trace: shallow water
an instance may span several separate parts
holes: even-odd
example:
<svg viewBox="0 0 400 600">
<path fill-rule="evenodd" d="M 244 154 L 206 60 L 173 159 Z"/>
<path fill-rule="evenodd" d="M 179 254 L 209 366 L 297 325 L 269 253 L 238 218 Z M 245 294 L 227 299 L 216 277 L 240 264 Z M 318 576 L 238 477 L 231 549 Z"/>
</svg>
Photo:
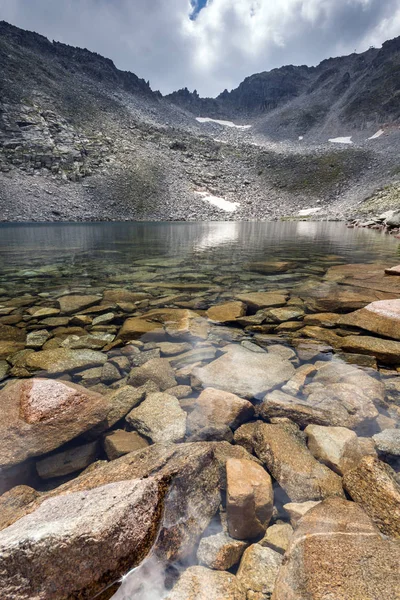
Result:
<svg viewBox="0 0 400 600">
<path fill-rule="evenodd" d="M 360 417 L 363 407 L 348 426 L 364 437 L 398 425 L 397 406 L 400 402 L 400 386 L 396 385 L 398 361 L 375 360 L 374 356 L 344 353 L 329 340 L 331 332 L 340 337 L 357 332 L 325 324 L 317 329 L 304 328 L 303 318 L 314 313 L 327 312 L 347 313 L 354 309 L 344 304 L 331 309 L 315 309 L 309 299 L 311 290 L 325 289 L 332 267 L 350 264 L 390 267 L 400 263 L 399 239 L 368 229 L 347 229 L 344 224 L 301 221 L 279 223 L 233 222 L 191 223 L 120 223 L 0 225 L 0 335 L 2 325 L 28 333 L 45 330 L 43 347 L 28 345 L 0 357 L 0 388 L 15 379 L 39 376 L 66 379 L 105 394 L 126 384 L 131 370 L 154 358 L 170 358 L 178 384 L 189 386 L 189 391 L 178 402 L 189 415 L 203 386 L 208 386 L 191 367 L 203 368 L 225 354 L 228 345 L 233 358 L 229 368 L 240 370 L 244 360 L 250 372 L 259 353 L 279 356 L 286 370 L 312 365 L 316 367 L 293 394 L 300 402 L 307 402 L 313 391 L 349 378 L 354 386 L 354 377 L 369 377 L 357 381 L 357 386 L 385 382 L 385 398 L 370 405 L 365 417 Z M 95 347 L 117 368 L 108 379 L 99 365 L 89 365 L 63 371 L 39 370 L 26 363 L 26 353 L 59 348 L 95 348 L 78 342 L 88 334 L 99 342 Z M 286 308 L 296 309 L 288 319 L 267 314 L 257 322 L 245 321 L 255 315 L 257 308 L 247 304 L 242 319 L 222 323 L 207 319 L 207 310 L 249 292 L 276 292 L 287 297 Z M 183 332 L 158 315 L 159 328 L 155 334 L 135 335 L 120 342 L 119 333 L 127 318 L 141 316 L 157 308 L 188 309 L 196 314 L 208 333 L 198 337 L 189 331 Z M 161 599 L 165 593 L 163 563 L 155 575 L 150 567 L 142 593 L 128 577 L 116 598 L 129 598 L 133 592 L 138 600 Z M 36 308 L 59 308 L 58 300 L 64 296 L 98 294 L 98 301 L 68 314 L 57 314 L 64 322 L 53 322 L 34 315 Z M 42 491 L 52 489 L 78 475 L 82 468 L 61 477 L 34 477 L 30 484 Z M 256 374 L 248 379 L 254 393 L 236 393 L 249 399 L 258 408 L 265 394 L 263 382 L 258 383 Z M 121 290 L 144 294 L 135 301 L 102 301 L 104 291 Z M 187 432 L 184 442 L 196 439 L 232 439 L 232 431 L 213 435 L 205 430 Z M 188 347 L 172 358 L 158 348 L 161 342 L 184 343 Z M 274 483 L 277 511 L 285 519 L 282 507 L 291 494 Z M 331 362 L 337 370 L 328 380 L 317 376 L 322 364 Z M 100 439 L 97 454 L 90 460 L 107 459 L 106 452 Z M 63 450 L 88 442 L 83 436 L 64 446 Z M 112 429 L 133 429 L 121 419 Z M 361 281 L 356 289 L 359 294 L 369 294 Z M 158 588 L 150 593 L 151 581 L 156 574 Z M 345 361 L 354 366 L 355 371 L 347 372 Z M 397 470 L 398 461 L 385 457 Z M 267 389 L 282 388 L 283 380 Z M 212 532 L 222 528 L 218 518 Z M 104 314 L 108 316 L 104 321 L 93 322 Z M 286 416 L 279 411 L 271 416 Z"/>
</svg>

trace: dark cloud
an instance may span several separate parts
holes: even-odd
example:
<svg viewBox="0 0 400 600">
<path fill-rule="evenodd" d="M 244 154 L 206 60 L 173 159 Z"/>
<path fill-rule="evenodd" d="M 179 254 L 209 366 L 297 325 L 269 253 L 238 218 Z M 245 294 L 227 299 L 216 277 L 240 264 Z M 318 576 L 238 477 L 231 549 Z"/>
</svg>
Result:
<svg viewBox="0 0 400 600">
<path fill-rule="evenodd" d="M 51 0 L 0 0 L 0 18 L 26 29 L 37 31 L 52 39 L 91 49 L 113 59 L 119 68 L 133 71 L 139 76 L 150 80 L 152 87 L 165 93 L 184 86 L 197 89 L 203 95 L 215 95 L 223 89 L 235 87 L 247 75 L 287 64 L 316 64 L 325 58 L 367 49 L 371 45 L 379 45 L 385 40 L 400 34 L 400 0 L 274 0 L 174 0 L 73 0 L 58 2 Z"/>
</svg>

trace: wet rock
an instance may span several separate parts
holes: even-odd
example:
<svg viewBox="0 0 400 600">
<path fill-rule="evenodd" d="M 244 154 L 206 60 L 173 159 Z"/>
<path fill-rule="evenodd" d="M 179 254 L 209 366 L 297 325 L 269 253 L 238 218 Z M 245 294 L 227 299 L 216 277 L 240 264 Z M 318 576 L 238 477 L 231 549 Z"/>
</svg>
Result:
<svg viewBox="0 0 400 600">
<path fill-rule="evenodd" d="M 191 395 L 193 390 L 192 390 L 191 386 L 185 385 L 178 385 L 167 389 L 166 392 L 167 393 L 179 399 L 183 399 L 186 398 Z"/>
<path fill-rule="evenodd" d="M 115 288 L 113 289 L 105 290 L 103 294 L 103 303 L 114 303 L 116 304 L 121 302 L 126 303 L 135 303 L 143 300 L 149 298 L 149 294 L 141 292 L 135 292 L 122 288 Z"/>
<path fill-rule="evenodd" d="M 0 533 L 0 567 L 3 574 L 0 584 L 0 595 L 5 598 L 17 597 L 21 600 L 30 600 L 34 597 L 41 598 L 91 597 L 141 561 L 150 549 L 156 535 L 165 491 L 153 477 L 142 481 L 132 480 L 108 484 L 92 490 L 72 493 L 45 500 L 35 511 L 27 515 Z"/>
<path fill-rule="evenodd" d="M 275 582 L 282 562 L 282 555 L 268 547 L 264 547 L 258 544 L 254 544 L 247 549 L 244 553 L 237 573 L 237 578 L 247 592 L 247 597 L 250 598 L 250 592 L 261 594 L 256 596 L 257 600 L 268 600 L 273 592 L 275 586 Z"/>
<path fill-rule="evenodd" d="M 131 370 L 128 381 L 129 385 L 137 386 L 138 387 L 145 384 L 149 381 L 151 381 L 157 385 L 163 391 L 169 388 L 177 386 L 177 380 L 176 382 L 174 371 L 167 359 L 151 359 L 141 366 Z"/>
<path fill-rule="evenodd" d="M 243 302 L 237 301 L 213 306 L 207 311 L 207 315 L 210 320 L 217 322 L 224 323 L 233 321 L 245 314 L 245 306 Z"/>
<path fill-rule="evenodd" d="M 178 399 L 166 393 L 154 393 L 149 395 L 138 407 L 133 409 L 126 417 L 126 421 L 141 434 L 149 438 L 154 442 L 178 442 L 183 440 L 186 432 L 186 414 L 181 408 Z"/>
<path fill-rule="evenodd" d="M 0 360 L 0 382 L 4 380 L 7 376 L 9 369 L 10 368 L 8 362 L 4 360 Z"/>
<path fill-rule="evenodd" d="M 121 379 L 121 375 L 118 369 L 115 365 L 108 361 L 103 366 L 101 372 L 101 381 L 104 383 L 112 383 Z"/>
<path fill-rule="evenodd" d="M 287 261 L 264 261 L 260 262 L 253 262 L 244 266 L 247 270 L 267 275 L 279 273 L 283 273 L 289 270 L 293 264 Z"/>
<path fill-rule="evenodd" d="M 211 387 L 224 390 L 245 398 L 260 397 L 270 390 L 286 382 L 294 374 L 294 367 L 290 362 L 275 355 L 255 353 L 240 346 L 231 345 L 226 348 L 225 354 L 204 367 L 196 369 L 194 373 L 202 383 L 203 387 Z"/>
<path fill-rule="evenodd" d="M 111 323 L 114 319 L 115 317 L 114 313 L 110 312 L 108 312 L 93 319 L 92 324 L 94 326 Z"/>
<path fill-rule="evenodd" d="M 0 360 L 5 359 L 9 356 L 21 351 L 25 348 L 25 342 L 4 341 L 0 340 Z"/>
<path fill-rule="evenodd" d="M 377 451 L 383 455 L 400 456 L 400 429 L 386 429 L 380 433 L 373 436 L 373 438 Z"/>
<path fill-rule="evenodd" d="M 308 310 L 318 313 L 323 312 L 345 312 L 360 309 L 372 302 L 396 297 L 387 293 L 378 291 L 364 289 L 361 287 L 353 287 L 350 285 L 344 285 L 331 281 L 319 282 L 317 286 L 315 282 L 310 282 L 303 285 L 295 290 L 298 295 L 303 299 Z"/>
<path fill-rule="evenodd" d="M 98 450 L 98 445 L 96 441 L 91 443 L 76 447 L 70 448 L 62 452 L 57 453 L 37 461 L 36 466 L 38 474 L 41 479 L 50 479 L 67 475 L 82 470 L 95 461 Z"/>
<path fill-rule="evenodd" d="M 308 502 L 294 503 L 286 503 L 283 507 L 290 517 L 290 521 L 293 528 L 296 528 L 299 520 L 310 510 L 316 506 L 321 503 L 318 501 L 306 501 Z"/>
<path fill-rule="evenodd" d="M 25 381 L 12 382 L 0 392 L 0 403 L 4 412 L 0 427 L 0 433 L 2 441 L 0 452 L 0 466 L 4 467 L 18 464 L 31 457 L 39 456 L 52 451 L 98 424 L 105 418 L 109 409 L 107 401 L 105 397 L 74 384 L 67 382 L 36 378 Z"/>
<path fill-rule="evenodd" d="M 160 350 L 162 355 L 167 356 L 173 356 L 181 354 L 192 350 L 191 344 L 183 342 L 183 343 L 162 342 L 158 342 L 157 345 Z"/>
<path fill-rule="evenodd" d="M 70 295 L 59 298 L 58 302 L 60 307 L 61 313 L 66 314 L 77 313 L 82 310 L 89 307 L 94 305 L 100 302 L 101 297 L 94 295 Z"/>
<path fill-rule="evenodd" d="M 76 335 L 72 335 L 65 338 L 61 343 L 61 347 L 71 349 L 87 349 L 98 350 L 103 348 L 109 343 L 113 341 L 115 336 L 111 334 L 99 334 L 92 334 L 80 336 Z"/>
<path fill-rule="evenodd" d="M 155 322 L 149 321 L 143 318 L 135 317 L 130 318 L 126 319 L 123 325 L 118 334 L 118 338 L 125 342 L 128 341 L 139 339 L 143 336 L 152 332 L 159 332 L 161 335 L 163 332 L 163 328 L 161 324 Z"/>
<path fill-rule="evenodd" d="M 339 320 L 341 319 L 342 315 L 335 313 L 329 313 L 325 312 L 323 313 L 319 313 L 315 314 L 305 315 L 304 319 L 304 323 L 307 325 L 315 326 L 328 327 L 332 327 L 336 326 Z"/>
<path fill-rule="evenodd" d="M 273 502 L 273 494 L 271 477 L 262 467 L 251 461 L 229 458 L 226 463 L 227 479 L 227 508 L 228 530 L 231 537 L 244 540 L 253 538 L 264 533 L 272 516 Z"/>
<path fill-rule="evenodd" d="M 372 520 L 384 534 L 399 538 L 400 536 L 400 486 L 395 477 L 395 473 L 391 467 L 383 462 L 371 456 L 367 456 L 362 459 L 355 468 L 346 472 L 343 481 L 346 490 L 354 501 L 359 503 Z"/>
<path fill-rule="evenodd" d="M 211 570 L 201 566 L 193 566 L 184 571 L 179 580 L 172 590 L 165 598 L 165 600 L 228 600 L 246 600 L 246 593 L 238 581 L 235 575 L 224 571 Z"/>
<path fill-rule="evenodd" d="M 380 361 L 384 363 L 397 365 L 400 364 L 400 342 L 384 339 L 368 336 L 356 336 L 353 335 L 344 337 L 341 343 L 341 347 L 344 351 L 370 355 L 374 356 Z"/>
<path fill-rule="evenodd" d="M 272 309 L 265 313 L 268 321 L 272 320 L 274 322 L 280 323 L 288 321 L 294 321 L 303 317 L 305 312 L 300 308 L 292 307 L 286 306 L 288 307 L 278 308 Z"/>
<path fill-rule="evenodd" d="M 349 469 L 355 467 L 362 458 L 363 454 L 358 444 L 358 438 L 355 432 L 343 427 L 323 427 L 316 425 L 309 425 L 306 429 L 308 448 L 314 457 L 325 464 L 340 475 Z"/>
<path fill-rule="evenodd" d="M 98 435 L 114 426 L 118 421 L 122 419 L 136 406 L 144 399 L 147 393 L 153 393 L 159 391 L 157 387 L 152 382 L 138 388 L 134 388 L 131 386 L 124 386 L 108 394 L 106 398 L 108 409 L 106 417 L 94 430 L 95 435 Z"/>
<path fill-rule="evenodd" d="M 212 443 L 211 445 L 213 449 L 215 458 L 218 464 L 220 477 L 220 487 L 225 490 L 227 486 L 227 473 L 226 464 L 228 459 L 233 458 L 241 460 L 249 460 L 261 466 L 261 461 L 246 451 L 243 447 L 231 444 L 226 441 Z"/>
<path fill-rule="evenodd" d="M 256 430 L 255 450 L 256 454 L 266 466 L 268 470 L 284 490 L 293 502 L 302 502 L 310 500 L 319 500 L 331 496 L 344 496 L 342 487 L 341 478 L 316 460 L 309 451 L 301 436 L 291 427 L 284 425 L 259 424 Z"/>
<path fill-rule="evenodd" d="M 252 423 L 247 423 L 239 427 L 234 433 L 234 439 L 235 443 L 241 446 L 246 449 L 246 451 L 252 454 L 254 450 L 256 430 L 259 422 L 250 422 Z"/>
<path fill-rule="evenodd" d="M 0 324 L 0 341 L 5 342 L 25 342 L 26 334 L 24 330 L 19 328 L 6 325 Z"/>
<path fill-rule="evenodd" d="M 212 569 L 225 571 L 229 569 L 238 563 L 248 545 L 247 542 L 242 541 L 231 538 L 225 531 L 220 533 L 202 538 L 199 545 L 197 556 L 199 563 Z"/>
<path fill-rule="evenodd" d="M 28 368 L 40 370 L 44 371 L 50 374 L 58 374 L 81 369 L 103 365 L 107 360 L 107 356 L 100 352 L 92 350 L 73 350 L 62 348 L 51 349 L 32 353 L 26 356 L 25 364 Z"/>
<path fill-rule="evenodd" d="M 13 522 L 15 513 L 22 510 L 37 499 L 41 495 L 36 490 L 26 485 L 19 485 L 14 487 L 0 496 L 0 531 Z"/>
<path fill-rule="evenodd" d="M 252 309 L 257 310 L 265 308 L 285 306 L 288 295 L 281 294 L 274 292 L 251 292 L 253 293 L 241 294 L 235 297 L 243 302 Z"/>
<path fill-rule="evenodd" d="M 303 600 L 311 598 L 321 600 L 332 597 L 336 600 L 372 600 L 394 598 L 398 595 L 398 565 L 400 561 L 400 550 L 395 542 L 383 539 L 369 518 L 357 504 L 336 498 L 330 498 L 319 504 L 304 516 L 294 534 L 278 575 L 272 600 Z"/>
<path fill-rule="evenodd" d="M 297 356 L 295 352 L 290 348 L 281 344 L 273 344 L 269 346 L 268 347 L 268 353 L 276 355 L 282 358 L 282 359 L 289 360 L 297 359 Z"/>
<path fill-rule="evenodd" d="M 395 299 L 374 302 L 368 305 L 364 308 L 348 315 L 343 315 L 338 322 L 339 325 L 345 325 L 360 328 L 382 336 L 400 340 L 400 300 Z"/>
<path fill-rule="evenodd" d="M 280 524 L 276 524 L 269 527 L 268 528 L 264 537 L 259 543 L 262 546 L 271 548 L 277 552 L 284 554 L 288 548 L 291 537 L 293 533 L 293 527 L 288 523 L 282 523 Z"/>
<path fill-rule="evenodd" d="M 116 430 L 105 436 L 104 441 L 104 449 L 107 455 L 107 458 L 111 461 L 131 452 L 145 448 L 149 445 L 148 441 L 136 432 L 129 432 L 122 430 Z"/>
<path fill-rule="evenodd" d="M 257 410 L 260 417 L 267 421 L 272 418 L 281 417 L 287 417 L 299 425 L 304 427 L 311 423 L 327 425 L 331 423 L 332 416 L 330 412 L 319 408 L 318 405 L 313 406 L 305 400 L 302 400 L 278 390 L 274 391 L 266 395 L 262 403 Z M 290 382 L 284 386 L 288 386 Z"/>
<path fill-rule="evenodd" d="M 60 313 L 60 309 L 49 307 L 32 307 L 27 310 L 28 314 L 29 314 L 35 318 L 39 319 L 58 315 Z"/>
<path fill-rule="evenodd" d="M 194 433 L 200 429 L 205 427 L 222 425 L 235 429 L 244 422 L 250 420 L 254 415 L 254 408 L 250 402 L 241 398 L 233 394 L 212 388 L 206 388 L 200 395 L 196 402 L 195 408 L 191 413 L 188 419 L 188 431 Z"/>
<path fill-rule="evenodd" d="M 26 348 L 38 349 L 42 348 L 42 347 L 50 337 L 49 331 L 45 330 L 41 330 L 37 331 L 30 332 L 27 336 L 26 341 Z"/>
</svg>

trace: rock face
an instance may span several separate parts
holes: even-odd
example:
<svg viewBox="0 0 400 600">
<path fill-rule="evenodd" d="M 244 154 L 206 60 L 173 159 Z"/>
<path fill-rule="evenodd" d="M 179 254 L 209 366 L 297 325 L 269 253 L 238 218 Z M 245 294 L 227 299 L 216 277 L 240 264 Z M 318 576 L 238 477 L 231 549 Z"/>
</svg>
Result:
<svg viewBox="0 0 400 600">
<path fill-rule="evenodd" d="M 256 454 L 266 466 L 271 475 L 275 478 L 293 502 L 302 502 L 310 500 L 319 500 L 331 496 L 344 496 L 342 487 L 341 478 L 316 460 L 309 451 L 300 435 L 291 427 L 275 424 L 259 424 L 255 433 L 255 450 Z"/>
<path fill-rule="evenodd" d="M 66 382 L 38 378 L 9 384 L 4 390 L 0 391 L 0 403 L 4 412 L 0 425 L 0 433 L 2 441 L 0 452 L 0 467 L 7 467 L 18 464 L 31 457 L 39 456 L 55 449 L 98 424 L 106 417 L 109 407 L 105 397 L 74 384 Z"/>
<path fill-rule="evenodd" d="M 199 563 L 215 570 L 227 570 L 238 563 L 244 551 L 249 546 L 247 542 L 242 541 L 231 538 L 225 531 L 220 533 L 202 538 L 199 545 L 197 556 Z"/>
<path fill-rule="evenodd" d="M 358 438 L 355 432 L 342 427 L 323 427 L 316 425 L 309 425 L 306 429 L 308 447 L 313 456 L 325 464 L 340 475 L 350 468 L 356 466 L 363 456 L 363 454 L 358 444 Z"/>
<path fill-rule="evenodd" d="M 1 574 L 0 591 L 2 598 L 10 598 L 46 600 L 52 598 L 91 597 L 140 562 L 150 549 L 156 535 L 161 513 L 165 490 L 154 478 L 141 481 L 134 480 L 113 483 L 88 491 L 72 493 L 44 501 L 37 510 L 24 517 L 0 533 L 0 568 Z"/>
<path fill-rule="evenodd" d="M 133 409 L 126 417 L 127 422 L 141 434 L 149 438 L 154 442 L 178 442 L 183 440 L 186 432 L 186 414 L 182 409 L 177 398 L 165 393 L 155 393 L 149 395 L 138 407 Z"/>
<path fill-rule="evenodd" d="M 235 576 L 230 573 L 212 570 L 199 566 L 195 566 L 187 569 L 181 576 L 178 582 L 173 589 L 165 598 L 166 600 L 246 600 L 246 593 Z"/>
<path fill-rule="evenodd" d="M 270 595 L 274 590 L 276 578 L 282 563 L 282 555 L 268 547 L 264 547 L 258 544 L 254 544 L 247 549 L 244 553 L 237 573 L 237 578 L 241 584 L 247 591 L 247 596 L 249 599 L 251 592 L 260 594 L 261 599 L 270 597 Z"/>
<path fill-rule="evenodd" d="M 400 562 L 400 550 L 398 544 L 392 541 L 383 539 L 369 518 L 357 504 L 336 498 L 330 498 L 319 504 L 304 516 L 294 534 L 278 575 L 272 600 L 323 600 L 330 598 L 337 600 L 382 600 L 399 597 L 399 585 L 398 566 Z"/>
<path fill-rule="evenodd" d="M 244 398 L 261 397 L 268 391 L 286 382 L 294 373 L 294 367 L 289 361 L 282 359 L 277 355 L 252 352 L 242 347 L 230 345 L 224 355 L 205 366 L 194 371 L 204 387 L 211 387 L 228 391 Z"/>
<path fill-rule="evenodd" d="M 341 317 L 338 322 L 339 325 L 345 325 L 357 327 L 386 337 L 392 338 L 396 340 L 400 340 L 400 299 L 393 299 L 391 300 L 384 300 L 371 303 L 364 308 L 353 313 Z"/>
<path fill-rule="evenodd" d="M 262 467 L 250 461 L 233 458 L 229 458 L 226 463 L 227 479 L 227 514 L 229 535 L 234 538 L 243 540 L 250 539 L 264 533 L 272 516 L 273 502 L 273 493 L 271 477 Z"/>
<path fill-rule="evenodd" d="M 210 387 L 205 389 L 200 395 L 196 402 L 195 408 L 188 417 L 188 429 L 192 432 L 197 431 L 205 427 L 214 426 L 226 426 L 235 429 L 244 422 L 250 420 L 254 415 L 254 407 L 250 402 L 239 397 L 234 394 L 215 389 Z"/>
<path fill-rule="evenodd" d="M 367 456 L 353 469 L 345 473 L 344 480 L 344 486 L 346 490 L 355 501 L 359 503 L 381 531 L 387 535 L 400 538 L 400 485 L 396 482 L 395 473 L 390 466 L 371 456 Z"/>
</svg>

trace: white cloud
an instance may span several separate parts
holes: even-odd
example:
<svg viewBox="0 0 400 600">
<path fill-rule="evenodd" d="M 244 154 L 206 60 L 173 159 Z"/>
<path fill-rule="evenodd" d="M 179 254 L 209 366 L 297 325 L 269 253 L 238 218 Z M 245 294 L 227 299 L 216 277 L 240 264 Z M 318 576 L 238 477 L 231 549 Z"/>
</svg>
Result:
<svg viewBox="0 0 400 600">
<path fill-rule="evenodd" d="M 184 86 L 197 89 L 203 95 L 215 95 L 224 89 L 237 86 L 243 78 L 253 73 L 288 64 L 315 64 L 328 57 L 367 49 L 371 45 L 379 45 L 385 40 L 400 34 L 400 0 L 210 0 L 194 21 L 189 19 L 192 9 L 191 0 L 71 0 L 60 3 L 53 0 L 0 0 L 0 17 L 24 28 L 35 30 L 53 39 L 80 46 L 87 47 L 113 59 L 118 66 L 150 80 L 152 87 L 165 93 Z"/>
</svg>

